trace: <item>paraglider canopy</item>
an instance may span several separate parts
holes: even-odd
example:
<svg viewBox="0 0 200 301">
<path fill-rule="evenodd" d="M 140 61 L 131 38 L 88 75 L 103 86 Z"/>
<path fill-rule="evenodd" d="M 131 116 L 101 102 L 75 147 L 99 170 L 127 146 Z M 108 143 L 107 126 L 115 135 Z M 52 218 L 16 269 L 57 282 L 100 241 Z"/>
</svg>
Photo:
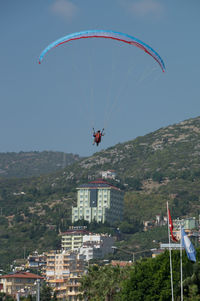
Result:
<svg viewBox="0 0 200 301">
<path fill-rule="evenodd" d="M 140 40 L 130 35 L 124 33 L 108 30 L 89 30 L 87 31 L 83 31 L 70 34 L 63 37 L 57 40 L 50 44 L 44 49 L 39 58 L 39 63 L 40 65 L 42 61 L 47 52 L 51 50 L 51 49 L 63 44 L 74 40 L 90 38 L 104 38 L 111 39 L 126 43 L 137 47 L 144 51 L 152 57 L 160 66 L 163 72 L 165 71 L 165 65 L 162 59 L 158 53 L 152 48 L 148 45 Z"/>
</svg>

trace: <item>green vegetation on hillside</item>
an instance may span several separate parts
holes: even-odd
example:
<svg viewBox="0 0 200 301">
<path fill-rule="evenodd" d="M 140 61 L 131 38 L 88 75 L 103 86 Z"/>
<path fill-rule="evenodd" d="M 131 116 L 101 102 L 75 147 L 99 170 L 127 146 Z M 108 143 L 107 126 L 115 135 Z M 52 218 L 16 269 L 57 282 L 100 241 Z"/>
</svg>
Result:
<svg viewBox="0 0 200 301">
<path fill-rule="evenodd" d="M 115 146 L 97 153 L 90 157 L 81 159 L 62 170 L 38 177 L 22 179 L 0 179 L 0 243 L 1 247 L 0 254 L 4 264 L 10 263 L 14 256 L 21 256 L 22 250 L 26 244 L 27 252 L 37 249 L 42 250 L 58 247 L 59 240 L 57 236 L 61 231 L 65 231 L 71 223 L 71 207 L 76 205 L 76 187 L 81 184 L 100 177 L 100 172 L 109 169 L 116 170 L 117 178 L 111 182 L 125 191 L 124 223 L 115 226 L 122 229 L 123 239 L 130 250 L 134 249 L 134 239 L 137 235 L 136 231 L 141 231 L 141 226 L 144 220 L 153 220 L 156 214 L 166 215 L 166 201 L 168 201 L 171 209 L 173 218 L 188 216 L 197 216 L 200 212 L 199 200 L 200 190 L 200 117 L 158 130 L 143 137 L 139 137 L 134 140 Z M 147 245 L 148 241 L 143 232 L 139 232 L 136 246 L 139 250 Z"/>
</svg>

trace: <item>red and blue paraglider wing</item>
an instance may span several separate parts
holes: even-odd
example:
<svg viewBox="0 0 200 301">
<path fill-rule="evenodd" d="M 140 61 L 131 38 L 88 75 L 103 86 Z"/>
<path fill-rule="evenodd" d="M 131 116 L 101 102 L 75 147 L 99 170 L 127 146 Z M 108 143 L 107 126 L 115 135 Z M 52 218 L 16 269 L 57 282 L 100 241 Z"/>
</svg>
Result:
<svg viewBox="0 0 200 301">
<path fill-rule="evenodd" d="M 87 31 L 83 31 L 67 35 L 57 40 L 46 47 L 41 54 L 39 60 L 39 64 L 41 63 L 44 57 L 47 53 L 49 51 L 53 48 L 71 41 L 80 39 L 93 38 L 104 38 L 111 39 L 123 42 L 137 47 L 141 49 L 151 56 L 160 66 L 163 72 L 165 71 L 165 66 L 163 61 L 159 54 L 152 48 L 150 46 L 136 38 L 130 35 L 114 31 L 96 30 L 91 30 Z"/>
</svg>

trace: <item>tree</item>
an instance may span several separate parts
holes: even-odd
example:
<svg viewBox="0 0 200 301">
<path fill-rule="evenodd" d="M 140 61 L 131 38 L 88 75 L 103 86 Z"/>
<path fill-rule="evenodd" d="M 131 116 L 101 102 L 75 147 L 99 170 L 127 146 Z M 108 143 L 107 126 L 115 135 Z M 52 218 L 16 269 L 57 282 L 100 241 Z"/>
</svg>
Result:
<svg viewBox="0 0 200 301">
<path fill-rule="evenodd" d="M 86 300 L 83 298 L 87 298 L 87 300 L 98 301 L 112 301 L 116 300 L 118 294 L 120 289 L 120 283 L 128 273 L 129 267 L 125 268 L 121 268 L 117 266 L 106 265 L 101 267 L 94 265 L 89 269 L 88 274 L 83 277 L 81 281 L 81 285 L 80 290 L 82 293 L 82 297 L 81 295 L 82 300 Z"/>
<path fill-rule="evenodd" d="M 12 296 L 8 295 L 7 295 L 4 293 L 0 293 L 0 301 L 14 301 L 14 298 Z"/>
<path fill-rule="evenodd" d="M 52 292 L 53 292 L 52 288 L 45 283 L 43 283 L 40 294 L 40 300 L 43 301 L 52 301 Z"/>
<path fill-rule="evenodd" d="M 154 172 L 152 176 L 152 180 L 157 182 L 160 183 L 163 181 L 163 177 L 162 173 L 158 172 Z"/>
<path fill-rule="evenodd" d="M 122 282 L 122 288 L 119 295 L 119 300 L 124 301 L 128 300 L 131 301 L 151 301 L 149 300 L 158 301 L 171 301 L 170 269 L 169 262 L 169 253 L 167 250 L 165 253 L 159 256 L 154 259 L 151 258 L 137 262 L 134 268 L 130 273 L 129 277 Z M 186 254 L 184 252 L 183 257 L 183 279 L 185 279 L 183 283 L 184 285 L 184 300 L 192 301 L 196 300 L 200 300 L 200 268 L 198 263 L 196 264 L 191 263 L 187 258 Z M 173 276 L 174 292 L 175 300 L 180 301 L 180 256 L 179 251 L 173 251 L 172 254 Z"/>
</svg>

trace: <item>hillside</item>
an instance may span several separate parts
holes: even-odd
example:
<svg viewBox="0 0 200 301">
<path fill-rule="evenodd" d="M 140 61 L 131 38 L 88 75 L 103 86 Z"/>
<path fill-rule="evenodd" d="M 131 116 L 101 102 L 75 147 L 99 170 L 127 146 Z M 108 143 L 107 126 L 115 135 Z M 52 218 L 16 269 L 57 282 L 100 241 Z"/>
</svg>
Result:
<svg viewBox="0 0 200 301">
<path fill-rule="evenodd" d="M 200 116 L 177 124 L 160 129 L 143 137 L 139 137 L 131 141 L 117 145 L 106 150 L 96 153 L 92 156 L 78 161 L 62 170 L 37 178 L 25 179 L 0 179 L 0 243 L 1 247 L 0 255 L 4 263 L 10 261 L 15 255 L 23 257 L 23 246 L 27 252 L 34 249 L 44 250 L 50 248 L 55 248 L 59 246 L 59 240 L 58 233 L 67 229 L 71 222 L 71 206 L 76 204 L 76 188 L 79 184 L 99 177 L 102 170 L 113 169 L 117 172 L 117 180 L 115 184 L 125 190 L 125 220 L 128 225 L 138 231 L 138 225 L 145 220 L 153 219 L 157 213 L 166 215 L 166 201 L 168 200 L 173 213 L 173 217 L 196 216 L 200 213 L 199 199 L 200 191 Z M 124 234 L 124 244 L 131 249 L 143 247 L 151 242 L 142 234 L 135 234 L 133 229 L 130 235 Z M 165 236 L 154 233 L 154 236 L 158 235 L 158 240 Z M 8 255 L 7 249 L 11 250 Z M 124 224 L 118 226 L 123 228 Z M 137 237 L 141 237 L 141 242 Z"/>
<path fill-rule="evenodd" d="M 0 153 L 0 177 L 10 178 L 17 177 L 17 178 L 22 177 L 26 177 L 39 176 L 43 174 L 47 174 L 66 167 L 71 164 L 80 159 L 78 155 L 70 154 L 65 153 L 61 152 L 45 151 L 41 152 L 33 151 L 35 152 L 25 152 L 13 153 L 15 152 Z"/>
</svg>

